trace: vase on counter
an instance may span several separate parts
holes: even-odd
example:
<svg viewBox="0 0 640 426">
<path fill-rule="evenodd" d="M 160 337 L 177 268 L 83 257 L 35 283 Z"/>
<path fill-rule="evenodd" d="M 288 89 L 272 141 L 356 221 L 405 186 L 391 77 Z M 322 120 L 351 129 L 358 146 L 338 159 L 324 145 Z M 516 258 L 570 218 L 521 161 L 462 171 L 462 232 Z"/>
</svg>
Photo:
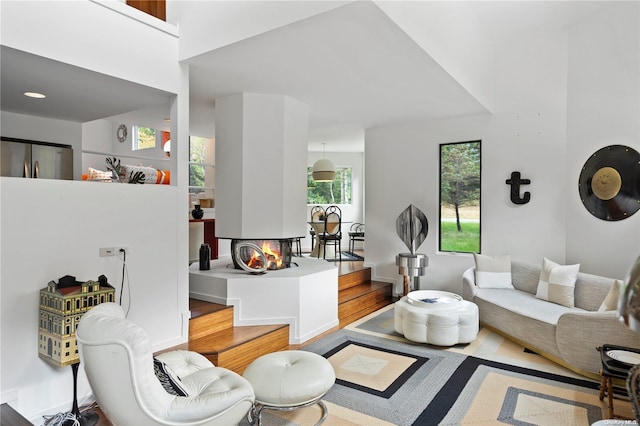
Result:
<svg viewBox="0 0 640 426">
<path fill-rule="evenodd" d="M 202 219 L 204 215 L 204 212 L 199 204 L 197 204 L 193 207 L 195 207 L 192 211 L 191 213 L 194 219 Z"/>
</svg>

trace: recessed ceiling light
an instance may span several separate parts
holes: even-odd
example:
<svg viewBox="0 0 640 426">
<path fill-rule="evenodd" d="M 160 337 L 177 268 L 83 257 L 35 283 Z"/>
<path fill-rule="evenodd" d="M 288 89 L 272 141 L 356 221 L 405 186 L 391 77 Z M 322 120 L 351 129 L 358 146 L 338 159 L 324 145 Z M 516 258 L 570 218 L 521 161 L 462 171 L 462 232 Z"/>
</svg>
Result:
<svg viewBox="0 0 640 426">
<path fill-rule="evenodd" d="M 42 93 L 36 92 L 24 91 L 26 92 L 22 92 L 23 95 L 28 97 L 35 98 L 39 99 L 46 98 L 46 95 Z"/>
</svg>

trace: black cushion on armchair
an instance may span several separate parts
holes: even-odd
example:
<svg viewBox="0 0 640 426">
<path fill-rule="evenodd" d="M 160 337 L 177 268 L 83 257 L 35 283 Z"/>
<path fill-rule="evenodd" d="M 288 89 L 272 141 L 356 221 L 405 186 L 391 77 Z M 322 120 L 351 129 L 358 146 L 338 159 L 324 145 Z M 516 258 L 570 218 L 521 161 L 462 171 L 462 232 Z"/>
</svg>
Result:
<svg viewBox="0 0 640 426">
<path fill-rule="evenodd" d="M 188 396 L 187 392 L 184 389 L 179 381 L 179 377 L 163 362 L 154 357 L 154 371 L 156 376 L 160 382 L 167 393 L 178 396 Z"/>
</svg>

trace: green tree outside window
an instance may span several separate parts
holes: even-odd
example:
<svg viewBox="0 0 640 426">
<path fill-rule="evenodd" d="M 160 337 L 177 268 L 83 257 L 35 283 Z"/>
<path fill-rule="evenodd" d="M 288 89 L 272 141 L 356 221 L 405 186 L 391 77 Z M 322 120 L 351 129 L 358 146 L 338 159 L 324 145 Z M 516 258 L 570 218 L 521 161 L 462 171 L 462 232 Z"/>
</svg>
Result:
<svg viewBox="0 0 640 426">
<path fill-rule="evenodd" d="M 480 237 L 481 141 L 440 144 L 440 220 L 439 251 L 480 253 Z"/>
<path fill-rule="evenodd" d="M 133 150 L 138 150 L 152 148 L 156 147 L 156 133 L 155 129 L 139 126 L 134 126 L 135 137 L 133 139 Z"/>
<path fill-rule="evenodd" d="M 308 191 L 308 204 L 312 205 L 323 204 L 352 204 L 352 169 L 349 167 L 336 167 L 336 179 L 332 182 L 317 182 L 312 179 L 312 167 L 308 167 L 307 187 Z"/>
</svg>

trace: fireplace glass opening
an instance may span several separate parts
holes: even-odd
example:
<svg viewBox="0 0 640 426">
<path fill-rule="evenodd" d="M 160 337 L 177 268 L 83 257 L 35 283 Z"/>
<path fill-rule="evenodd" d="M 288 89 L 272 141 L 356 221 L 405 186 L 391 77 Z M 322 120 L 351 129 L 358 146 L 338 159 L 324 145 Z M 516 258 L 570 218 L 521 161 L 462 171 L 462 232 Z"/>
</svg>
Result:
<svg viewBox="0 0 640 426">
<path fill-rule="evenodd" d="M 242 269 L 239 263 L 238 257 L 247 266 L 254 269 L 264 269 L 264 259 L 267 261 L 266 270 L 276 270 L 289 268 L 291 264 L 292 250 L 292 239 L 276 239 L 260 240 L 232 239 L 231 246 L 232 260 L 236 269 Z M 260 248 L 264 254 L 263 258 L 253 247 L 244 245 L 237 250 L 236 247 L 240 243 L 250 243 Z"/>
</svg>

